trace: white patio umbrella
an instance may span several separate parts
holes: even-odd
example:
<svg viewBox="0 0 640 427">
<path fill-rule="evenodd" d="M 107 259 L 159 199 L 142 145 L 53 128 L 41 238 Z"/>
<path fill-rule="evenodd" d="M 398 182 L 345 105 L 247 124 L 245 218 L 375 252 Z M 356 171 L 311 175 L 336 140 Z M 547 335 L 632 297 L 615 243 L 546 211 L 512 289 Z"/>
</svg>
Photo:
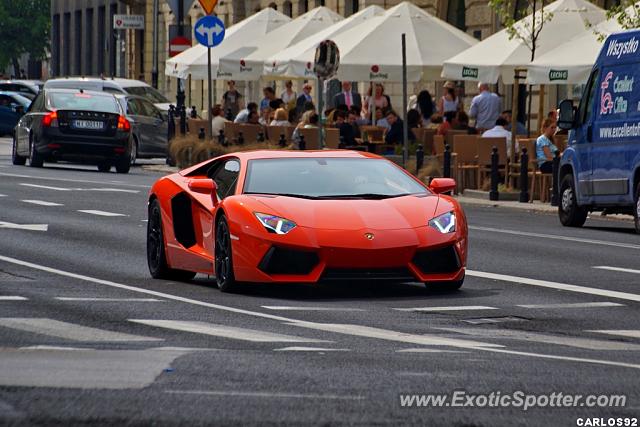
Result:
<svg viewBox="0 0 640 427">
<path fill-rule="evenodd" d="M 442 62 L 456 53 L 464 50 L 475 44 L 477 40 L 462 31 L 435 17 L 409 2 L 403 2 L 392 8 L 382 15 L 375 16 L 346 31 L 342 32 L 332 38 L 340 50 L 340 63 L 337 76 L 340 80 L 387 82 L 402 82 L 402 70 L 401 34 L 406 33 L 407 69 L 408 81 L 419 81 L 423 79 L 439 79 L 442 68 Z"/>
<path fill-rule="evenodd" d="M 504 29 L 463 52 L 448 59 L 444 63 L 442 77 L 451 79 L 481 81 L 487 83 L 496 83 L 501 76 L 504 84 L 512 84 L 514 80 L 514 69 L 519 68 L 527 68 L 531 61 L 531 51 L 524 42 L 517 38 L 509 39 L 508 31 Z M 563 42 L 585 31 L 586 23 L 597 24 L 605 19 L 605 11 L 589 2 L 584 0 L 559 0 L 544 7 L 545 12 L 551 14 L 551 18 L 545 22 L 536 44 L 536 56 L 539 57 L 550 51 Z M 533 13 L 515 24 L 521 28 L 531 27 L 533 19 Z M 539 10 L 536 14 L 536 18 L 540 23 L 541 15 Z"/>
<path fill-rule="evenodd" d="M 268 76 L 276 76 L 294 78 L 302 78 L 315 79 L 316 76 L 313 71 L 313 64 L 317 46 L 323 41 L 332 39 L 339 34 L 348 30 L 370 19 L 375 16 L 384 14 L 385 10 L 378 6 L 372 5 L 349 17 L 336 23 L 322 31 L 316 33 L 268 58 L 264 64 L 264 74 Z"/>
<path fill-rule="evenodd" d="M 251 81 L 259 79 L 264 74 L 264 64 L 265 60 L 280 51 L 299 42 L 312 35 L 340 21 L 344 18 L 325 7 L 317 7 L 256 40 L 255 51 L 248 55 L 236 52 L 225 55 L 220 58 L 219 72 L 225 73 L 235 80 L 247 80 Z M 237 49 L 242 46 L 236 46 Z"/>
<path fill-rule="evenodd" d="M 218 61 L 221 56 L 234 52 L 240 48 L 244 48 L 244 54 L 247 55 L 256 49 L 250 47 L 256 45 L 264 36 L 279 27 L 291 21 L 289 17 L 269 7 L 264 9 L 257 13 L 230 27 L 226 31 L 225 38 L 222 43 L 212 49 L 212 77 L 217 78 L 232 78 L 218 71 Z M 174 57 L 167 60 L 165 67 L 165 74 L 173 77 L 186 78 L 190 75 L 194 80 L 207 80 L 207 47 L 197 44 Z"/>
<path fill-rule="evenodd" d="M 581 34 L 565 42 L 549 52 L 543 55 L 528 65 L 527 84 L 582 84 L 586 83 L 594 64 L 605 40 L 600 40 L 599 34 L 609 34 L 623 30 L 622 26 L 618 23 L 616 19 L 612 18 L 586 30 Z"/>
</svg>

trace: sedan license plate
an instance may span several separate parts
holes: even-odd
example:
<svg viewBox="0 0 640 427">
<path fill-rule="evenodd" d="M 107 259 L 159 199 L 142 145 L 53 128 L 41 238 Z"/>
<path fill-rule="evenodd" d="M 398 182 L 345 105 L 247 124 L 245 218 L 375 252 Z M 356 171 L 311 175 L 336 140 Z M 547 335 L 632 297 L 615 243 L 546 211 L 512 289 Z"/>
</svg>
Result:
<svg viewBox="0 0 640 427">
<path fill-rule="evenodd" d="M 85 120 L 74 120 L 73 124 L 75 128 L 81 129 L 98 130 L 102 130 L 104 125 L 103 122 L 99 121 Z"/>
</svg>

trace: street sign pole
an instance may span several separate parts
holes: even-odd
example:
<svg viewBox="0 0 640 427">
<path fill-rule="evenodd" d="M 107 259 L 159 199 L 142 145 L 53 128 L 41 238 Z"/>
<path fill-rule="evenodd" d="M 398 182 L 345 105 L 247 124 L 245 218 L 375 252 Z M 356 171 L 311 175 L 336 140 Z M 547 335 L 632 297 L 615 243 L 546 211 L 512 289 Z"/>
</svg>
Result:
<svg viewBox="0 0 640 427">
<path fill-rule="evenodd" d="M 211 47 L 207 47 L 208 58 L 207 56 L 208 62 L 208 68 L 207 66 L 208 74 L 208 111 L 207 115 L 208 121 L 209 139 L 213 139 L 213 135 L 212 122 L 213 119 L 212 114 L 212 84 L 213 86 L 211 67 Z"/>
<path fill-rule="evenodd" d="M 158 11 L 159 3 L 158 5 L 159 0 L 153 0 L 153 42 L 152 65 L 152 86 L 156 89 L 158 89 L 158 65 L 159 45 L 158 47 L 159 39 L 158 33 L 159 21 Z"/>
<path fill-rule="evenodd" d="M 403 33 L 401 36 L 402 48 L 402 88 L 403 100 L 402 106 L 403 128 L 403 166 L 406 170 L 409 154 L 408 126 L 407 119 L 407 77 L 406 38 L 406 34 Z"/>
<path fill-rule="evenodd" d="M 184 0 L 178 0 L 178 11 L 177 15 L 178 21 L 178 36 L 184 36 L 183 30 L 184 18 Z M 184 91 L 182 85 L 182 79 L 178 78 L 177 82 L 176 106 L 179 112 L 184 105 Z"/>
</svg>

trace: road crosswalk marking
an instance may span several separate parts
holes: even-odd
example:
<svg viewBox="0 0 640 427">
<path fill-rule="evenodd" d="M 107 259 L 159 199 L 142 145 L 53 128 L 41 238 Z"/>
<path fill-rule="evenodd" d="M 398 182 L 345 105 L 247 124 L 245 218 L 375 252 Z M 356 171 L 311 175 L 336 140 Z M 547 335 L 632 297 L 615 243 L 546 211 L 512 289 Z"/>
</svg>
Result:
<svg viewBox="0 0 640 427">
<path fill-rule="evenodd" d="M 129 319 L 129 321 L 150 326 L 208 335 L 254 342 L 331 342 L 328 341 L 285 335 L 262 331 L 214 324 L 206 322 L 194 321 L 163 320 L 141 319 Z"/>
<path fill-rule="evenodd" d="M 39 200 L 21 200 L 22 202 L 41 206 L 53 207 L 54 206 L 64 206 L 63 204 Z"/>
<path fill-rule="evenodd" d="M 617 307 L 624 306 L 624 304 L 615 303 L 611 302 L 586 302 L 584 303 L 569 303 L 547 304 L 516 305 L 518 307 L 532 309 L 561 309 L 584 308 L 592 308 L 613 307 Z"/>
<path fill-rule="evenodd" d="M 406 308 L 393 308 L 393 310 L 401 311 L 418 312 L 429 312 L 452 311 L 462 311 L 485 310 L 495 310 L 499 309 L 495 307 L 483 306 L 443 306 L 441 307 L 428 307 Z"/>
<path fill-rule="evenodd" d="M 590 330 L 586 332 L 592 332 L 605 334 L 614 335 L 633 338 L 640 338 L 640 330 Z"/>
<path fill-rule="evenodd" d="M 130 342 L 163 341 L 159 338 L 154 338 L 104 330 L 46 318 L 0 318 L 0 326 L 23 331 L 77 341 L 98 342 Z"/>
<path fill-rule="evenodd" d="M 0 301 L 23 301 L 27 300 L 27 298 L 19 296 L 0 296 Z"/>
<path fill-rule="evenodd" d="M 80 212 L 95 215 L 109 217 L 113 217 L 126 216 L 128 215 L 123 214 L 104 211 L 98 210 L 78 210 L 78 212 Z"/>
</svg>

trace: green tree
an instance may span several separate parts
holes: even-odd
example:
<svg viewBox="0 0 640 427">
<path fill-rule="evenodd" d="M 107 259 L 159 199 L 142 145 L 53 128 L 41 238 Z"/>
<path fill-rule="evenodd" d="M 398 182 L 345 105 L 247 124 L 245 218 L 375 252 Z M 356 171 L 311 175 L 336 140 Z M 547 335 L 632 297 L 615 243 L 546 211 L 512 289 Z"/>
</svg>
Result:
<svg viewBox="0 0 640 427">
<path fill-rule="evenodd" d="M 49 49 L 51 20 L 50 13 L 50 0 L 0 0 L 0 70 L 5 69 L 9 64 L 13 65 L 15 76 L 19 75 L 19 68 L 18 59 L 27 52 L 32 60 L 44 59 Z"/>
<path fill-rule="evenodd" d="M 640 28 L 640 3 L 636 0 L 621 0 L 619 4 L 610 7 L 606 12 L 606 16 L 607 20 L 615 20 L 624 29 L 633 29 Z M 599 40 L 603 41 L 609 34 L 602 32 L 597 29 L 594 29 L 594 33 L 598 36 Z M 594 25 L 588 22 L 587 27 L 593 27 Z"/>
</svg>

